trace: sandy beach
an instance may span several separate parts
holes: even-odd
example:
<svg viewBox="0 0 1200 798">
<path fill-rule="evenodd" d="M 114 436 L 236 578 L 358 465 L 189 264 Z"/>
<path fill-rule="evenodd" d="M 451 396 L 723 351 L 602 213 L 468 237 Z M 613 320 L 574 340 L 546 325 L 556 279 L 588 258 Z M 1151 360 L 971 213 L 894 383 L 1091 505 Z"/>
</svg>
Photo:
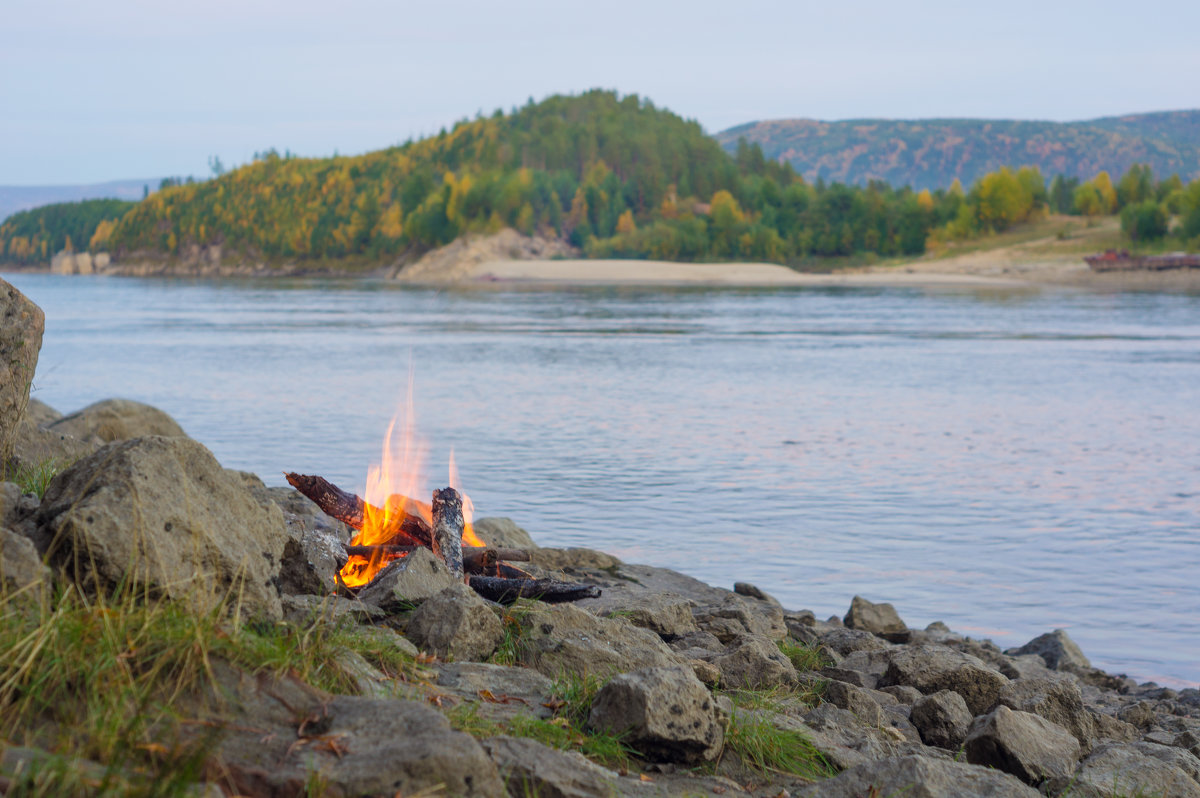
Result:
<svg viewBox="0 0 1200 798">
<path fill-rule="evenodd" d="M 465 237 L 391 274 L 395 279 L 416 284 L 496 286 L 501 285 L 584 285 L 770 287 L 898 287 L 1008 289 L 1035 290 L 1049 285 L 1095 290 L 1200 291 L 1200 269 L 1095 273 L 1084 263 L 1083 255 L 1126 245 L 1115 217 L 1094 222 L 1079 217 L 1053 216 L 1013 231 L 977 240 L 938 246 L 921 257 L 872 265 L 847 267 L 830 272 L 808 272 L 776 264 L 747 262 L 715 263 L 687 263 L 647 260 L 587 259 L 559 242 L 522 237 L 509 229 L 493 236 Z"/>
<path fill-rule="evenodd" d="M 1032 228 L 955 248 L 947 247 L 908 261 L 894 261 L 879 265 L 850 267 L 827 273 L 813 273 L 769 263 L 684 263 L 647 260 L 583 259 L 556 252 L 550 258 L 539 252 L 512 252 L 512 242 L 502 238 L 457 242 L 396 276 L 402 281 L 428 284 L 485 285 L 682 285 L 740 287 L 893 287 L 1036 288 L 1042 286 L 1063 286 L 1102 290 L 1200 291 L 1200 270 L 1187 269 L 1158 272 L 1095 273 L 1086 266 L 1082 255 L 1122 244 L 1115 219 L 1088 226 L 1076 217 L 1053 217 Z"/>
</svg>

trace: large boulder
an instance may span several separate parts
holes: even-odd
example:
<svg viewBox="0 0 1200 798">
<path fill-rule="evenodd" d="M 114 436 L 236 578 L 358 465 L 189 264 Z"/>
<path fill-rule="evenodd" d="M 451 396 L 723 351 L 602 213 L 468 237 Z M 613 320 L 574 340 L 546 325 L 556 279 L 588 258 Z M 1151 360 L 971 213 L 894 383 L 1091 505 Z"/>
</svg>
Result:
<svg viewBox="0 0 1200 798">
<path fill-rule="evenodd" d="M 63 414 L 47 404 L 31 396 L 27 405 L 24 416 L 25 421 L 35 426 L 40 427 L 53 422 L 61 418 Z"/>
<path fill-rule="evenodd" d="M 466 584 L 458 583 L 444 589 L 421 604 L 412 615 L 406 629 L 406 636 L 421 649 L 435 653 L 440 657 L 474 661 L 484 660 L 494 652 L 504 637 L 503 625 L 490 605 Z"/>
<path fill-rule="evenodd" d="M 15 596 L 18 592 L 34 599 L 51 585 L 51 574 L 38 555 L 33 543 L 29 538 L 0 526 L 0 595 Z"/>
<path fill-rule="evenodd" d="M 1059 780 L 1069 777 L 1080 758 L 1080 743 L 1066 729 L 1034 714 L 1012 710 L 1002 704 L 989 714 L 975 719 L 964 742 L 964 748 L 968 762 L 995 768 L 1010 773 L 1027 783 L 1036 786 L 1048 780 Z"/>
<path fill-rule="evenodd" d="M 978 658 L 939 646 L 920 645 L 900 648 L 890 653 L 887 669 L 877 684 L 881 687 L 892 685 L 909 685 L 926 694 L 948 689 L 960 693 L 973 715 L 980 715 L 995 706 L 1001 689 L 1009 680 L 1003 675 L 989 668 Z"/>
<path fill-rule="evenodd" d="M 592 674 L 601 677 L 643 668 L 683 664 L 682 660 L 654 632 L 634 626 L 621 618 L 601 618 L 570 604 L 535 607 L 517 617 L 520 627 L 520 656 L 522 663 L 552 677 L 564 674 Z"/>
<path fill-rule="evenodd" d="M 689 763 L 715 759 L 723 746 L 724 730 L 714 698 L 687 665 L 644 669 L 619 675 L 602 687 L 595 697 L 589 718 L 589 726 L 612 733 L 625 733 L 629 744 L 651 760 Z"/>
<path fill-rule="evenodd" d="M 94 437 L 104 442 L 109 442 L 147 436 L 188 437 L 176 421 L 164 412 L 147 404 L 126 399 L 107 399 L 95 403 L 45 425 L 47 430 L 67 435 L 83 440 Z"/>
<path fill-rule="evenodd" d="M 1031 654 L 1040 656 L 1048 668 L 1055 670 L 1069 670 L 1075 668 L 1087 669 L 1091 667 L 1090 662 L 1079 648 L 1063 629 L 1059 629 L 1041 635 L 1018 648 L 1008 649 L 1004 653 L 1009 656 L 1014 657 Z"/>
<path fill-rule="evenodd" d="M 964 763 L 912 755 L 866 762 L 851 768 L 831 779 L 817 783 L 796 794 L 810 798 L 862 798 L 866 796 L 903 796 L 907 798 L 961 798 L 966 795 L 975 798 L 1041 798 L 1040 793 L 1006 773 Z"/>
<path fill-rule="evenodd" d="M 865 631 L 894 642 L 908 642 L 910 632 L 891 603 L 873 603 L 857 595 L 853 597 L 851 605 L 843 620 L 846 628 Z"/>
<path fill-rule="evenodd" d="M 53 478 L 35 517 L 40 543 L 51 564 L 64 569 L 79 583 L 101 589 L 133 581 L 170 598 L 182 600 L 202 610 L 224 601 L 235 602 L 243 614 L 279 620 L 282 611 L 276 584 L 285 538 L 283 519 L 278 507 L 262 507 L 239 481 L 227 473 L 205 447 L 191 439 L 150 436 L 106 446 Z"/>
<path fill-rule="evenodd" d="M 0 466 L 4 466 L 12 452 L 15 435 L 27 405 L 44 331 L 44 315 L 41 309 L 10 284 L 0 279 Z"/>
<path fill-rule="evenodd" d="M 527 531 L 516 524 L 512 519 L 504 517 L 486 517 L 478 519 L 473 522 L 474 532 L 489 546 L 499 548 L 515 548 L 529 550 L 538 549 L 537 545 Z"/>
</svg>

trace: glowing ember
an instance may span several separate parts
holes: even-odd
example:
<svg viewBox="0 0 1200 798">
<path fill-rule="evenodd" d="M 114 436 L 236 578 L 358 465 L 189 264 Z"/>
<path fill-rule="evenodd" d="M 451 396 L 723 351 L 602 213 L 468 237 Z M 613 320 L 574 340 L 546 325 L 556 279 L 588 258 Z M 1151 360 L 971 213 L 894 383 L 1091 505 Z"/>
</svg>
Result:
<svg viewBox="0 0 1200 798">
<path fill-rule="evenodd" d="M 394 543 L 402 545 L 408 541 L 394 539 L 406 516 L 416 516 L 423 520 L 427 528 L 432 522 L 432 509 L 430 504 L 409 497 L 416 495 L 430 495 L 431 491 L 421 489 L 421 472 L 425 452 L 415 438 L 411 376 L 405 406 L 390 423 L 384 440 L 380 465 L 369 468 L 365 494 L 364 522 L 360 532 L 351 540 L 351 545 L 368 546 Z M 385 565 L 405 554 L 379 549 L 370 556 L 352 555 L 339 574 L 347 587 L 358 587 L 369 583 Z M 462 490 L 451 450 L 449 466 L 449 484 L 462 494 L 465 525 L 462 543 L 467 546 L 485 546 L 472 528 L 473 504 Z"/>
</svg>

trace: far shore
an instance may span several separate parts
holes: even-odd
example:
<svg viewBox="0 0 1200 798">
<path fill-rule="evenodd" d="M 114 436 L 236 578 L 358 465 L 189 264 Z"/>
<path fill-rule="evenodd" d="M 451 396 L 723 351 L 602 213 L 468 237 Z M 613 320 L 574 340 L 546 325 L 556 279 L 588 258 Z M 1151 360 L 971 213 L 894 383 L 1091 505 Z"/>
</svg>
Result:
<svg viewBox="0 0 1200 798">
<path fill-rule="evenodd" d="M 578 251 L 558 240 L 523 237 L 511 230 L 488 236 L 468 235 L 409 264 L 338 261 L 310 264 L 301 261 L 271 264 L 203 253 L 187 259 L 162 259 L 143 253 L 109 262 L 94 271 L 90 258 L 85 272 L 147 277 L 354 277 L 380 279 L 413 285 L 470 287 L 535 286 L 627 286 L 798 287 L 885 287 L 1034 290 L 1051 286 L 1107 291 L 1200 292 L 1200 269 L 1138 270 L 1095 273 L 1084 262 L 1083 255 L 1126 246 L 1116 219 L 1093 221 L 1059 215 L 989 238 L 938 246 L 920 257 L 818 272 L 761 262 L 692 263 L 651 260 L 588 259 L 577 257 Z M 42 271 L 46 268 L 0 264 L 0 271 Z"/>
</svg>

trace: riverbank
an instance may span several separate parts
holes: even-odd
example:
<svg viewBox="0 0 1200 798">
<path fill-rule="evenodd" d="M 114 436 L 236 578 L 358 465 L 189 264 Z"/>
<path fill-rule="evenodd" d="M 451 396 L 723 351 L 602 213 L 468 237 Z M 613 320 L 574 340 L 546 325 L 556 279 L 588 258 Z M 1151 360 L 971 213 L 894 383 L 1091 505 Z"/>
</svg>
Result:
<svg viewBox="0 0 1200 798">
<path fill-rule="evenodd" d="M 374 262 L 360 258 L 311 262 L 297 261 L 267 262 L 222 251 L 221 247 L 194 247 L 177 258 L 165 259 L 150 253 L 136 253 L 97 265 L 89 259 L 86 272 L 141 277 L 174 276 L 212 278 L 330 277 L 383 280 L 415 285 L 478 287 L 513 285 L 538 286 L 602 285 L 622 286 L 827 287 L 915 287 L 1032 288 L 1058 286 L 1107 291 L 1200 292 L 1200 269 L 1094 272 L 1083 262 L 1084 255 L 1124 245 L 1116 218 L 1096 221 L 1057 215 L 996 236 L 936 246 L 922 257 L 870 264 L 844 263 L 829 271 L 811 271 L 774 264 L 745 262 L 703 263 L 645 260 L 588 259 L 579 257 L 580 251 L 556 239 L 523 236 L 508 228 L 494 235 L 470 234 L 414 260 L 402 257 L 390 262 Z M 44 271 L 41 267 L 0 267 L 18 271 Z"/>
</svg>

